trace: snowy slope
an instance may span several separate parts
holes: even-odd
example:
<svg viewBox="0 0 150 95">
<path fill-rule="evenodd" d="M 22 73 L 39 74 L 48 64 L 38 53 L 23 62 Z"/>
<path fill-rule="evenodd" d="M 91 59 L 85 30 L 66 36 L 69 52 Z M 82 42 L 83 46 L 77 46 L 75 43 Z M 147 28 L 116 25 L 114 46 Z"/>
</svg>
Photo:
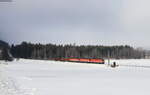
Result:
<svg viewBox="0 0 150 95">
<path fill-rule="evenodd" d="M 29 60 L 21 59 L 21 60 L 8 63 L 8 65 L 4 65 L 0 67 L 1 75 L 3 75 L 0 79 L 6 79 L 8 80 L 3 82 L 5 82 L 9 81 L 8 85 L 2 89 L 0 89 L 0 93 L 5 90 L 6 93 L 8 91 L 8 87 L 12 88 L 10 89 L 15 89 L 15 91 L 9 91 L 9 93 L 1 94 L 4 95 L 150 95 L 149 86 L 150 88 L 150 67 L 149 69 L 150 64 L 150 60 L 143 60 L 145 59 L 139 60 L 111 60 L 111 63 L 115 61 L 120 65 L 119 67 L 115 68 L 111 68 L 106 65 L 98 64 L 85 64 L 65 62 L 46 61 L 36 60 Z M 14 93 L 15 94 L 10 94 L 10 93 Z"/>
</svg>

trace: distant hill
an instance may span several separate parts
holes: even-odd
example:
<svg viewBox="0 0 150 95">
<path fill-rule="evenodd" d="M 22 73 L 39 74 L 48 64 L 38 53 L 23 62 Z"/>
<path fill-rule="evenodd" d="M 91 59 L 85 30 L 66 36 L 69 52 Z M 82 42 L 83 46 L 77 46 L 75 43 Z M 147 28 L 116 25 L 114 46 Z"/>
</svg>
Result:
<svg viewBox="0 0 150 95">
<path fill-rule="evenodd" d="M 0 48 L 5 47 L 5 48 L 9 48 L 9 47 L 8 43 L 1 40 L 0 41 Z"/>
</svg>

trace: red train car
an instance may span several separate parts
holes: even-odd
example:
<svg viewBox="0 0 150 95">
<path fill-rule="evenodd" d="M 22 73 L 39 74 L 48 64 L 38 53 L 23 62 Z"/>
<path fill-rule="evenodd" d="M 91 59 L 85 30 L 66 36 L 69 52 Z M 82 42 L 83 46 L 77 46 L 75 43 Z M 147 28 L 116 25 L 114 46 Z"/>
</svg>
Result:
<svg viewBox="0 0 150 95">
<path fill-rule="evenodd" d="M 60 59 L 54 59 L 57 61 L 62 61 L 75 62 L 87 63 L 91 63 L 104 64 L 104 59 L 96 59 L 82 58 L 62 58 Z"/>
</svg>

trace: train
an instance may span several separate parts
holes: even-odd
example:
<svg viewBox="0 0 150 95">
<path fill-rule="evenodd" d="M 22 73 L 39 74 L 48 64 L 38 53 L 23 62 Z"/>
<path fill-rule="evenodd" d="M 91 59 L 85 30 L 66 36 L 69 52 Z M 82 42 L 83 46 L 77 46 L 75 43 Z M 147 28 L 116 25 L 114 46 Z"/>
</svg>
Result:
<svg viewBox="0 0 150 95">
<path fill-rule="evenodd" d="M 90 63 L 103 64 L 105 63 L 105 60 L 101 58 L 94 59 L 90 58 L 56 58 L 58 59 L 54 59 L 52 60 L 59 61 L 72 62 L 85 63 Z"/>
</svg>

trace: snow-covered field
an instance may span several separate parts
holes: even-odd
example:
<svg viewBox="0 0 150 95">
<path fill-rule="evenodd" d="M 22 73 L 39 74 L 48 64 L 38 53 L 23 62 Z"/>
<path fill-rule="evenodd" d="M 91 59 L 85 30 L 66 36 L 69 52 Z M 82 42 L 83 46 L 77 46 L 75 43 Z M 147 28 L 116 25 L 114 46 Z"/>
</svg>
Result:
<svg viewBox="0 0 150 95">
<path fill-rule="evenodd" d="M 18 61 L 8 62 L 4 62 L 0 61 L 0 63 L 6 63 L 4 64 L 0 64 L 0 95 L 150 95 L 150 60 L 146 59 L 137 60 L 111 60 L 111 62 L 116 61 L 120 66 L 116 68 L 112 68 L 107 66 L 108 65 L 96 64 L 83 64 L 77 63 L 48 61 L 34 60 L 29 60 L 21 59 Z"/>
</svg>

